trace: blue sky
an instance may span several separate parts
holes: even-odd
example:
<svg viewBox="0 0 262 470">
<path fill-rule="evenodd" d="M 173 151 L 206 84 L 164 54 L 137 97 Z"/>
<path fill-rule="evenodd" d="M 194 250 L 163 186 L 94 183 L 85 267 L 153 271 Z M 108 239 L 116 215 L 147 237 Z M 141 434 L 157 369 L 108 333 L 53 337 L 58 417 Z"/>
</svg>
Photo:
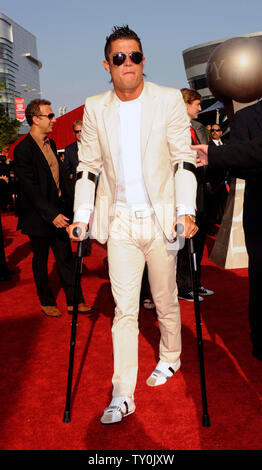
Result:
<svg viewBox="0 0 262 470">
<path fill-rule="evenodd" d="M 67 112 L 83 104 L 86 97 L 110 89 L 109 78 L 102 65 L 105 39 L 114 25 L 128 24 L 141 38 L 146 59 L 145 72 L 148 80 L 164 85 L 180 88 L 187 85 L 182 55 L 183 50 L 201 43 L 248 33 L 262 31 L 262 0 L 219 0 L 215 2 L 208 0 L 134 0 L 130 1 L 120 0 L 45 0 L 40 2 L 33 0 L 9 0 L 8 4 L 0 6 L 0 11 L 36 36 L 39 60 L 44 64 L 40 72 L 40 80 L 42 96 L 51 101 L 54 110 L 57 114 L 59 106 L 67 106 Z"/>
</svg>

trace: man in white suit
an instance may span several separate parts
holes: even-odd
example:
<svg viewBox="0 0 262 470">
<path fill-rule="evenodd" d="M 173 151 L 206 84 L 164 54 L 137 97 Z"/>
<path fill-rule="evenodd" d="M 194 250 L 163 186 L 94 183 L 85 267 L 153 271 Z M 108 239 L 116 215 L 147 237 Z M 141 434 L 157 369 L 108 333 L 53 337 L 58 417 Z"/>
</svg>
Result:
<svg viewBox="0 0 262 470">
<path fill-rule="evenodd" d="M 181 323 L 175 275 L 176 261 L 175 224 L 181 222 L 184 227 L 183 237 L 192 237 L 198 229 L 194 222 L 196 193 L 195 162 L 195 153 L 191 148 L 190 124 L 185 105 L 180 91 L 143 81 L 143 71 L 145 60 L 140 39 L 128 26 L 115 27 L 106 41 L 104 67 L 111 75 L 114 90 L 87 99 L 85 105 L 75 195 L 74 222 L 69 229 L 70 237 L 76 241 L 83 239 L 90 215 L 94 210 L 94 216 L 91 225 L 91 236 L 103 243 L 107 242 L 109 271 L 112 291 L 116 306 L 112 329 L 114 360 L 113 397 L 109 407 L 105 409 L 101 421 L 104 425 L 114 423 L 135 411 L 134 393 L 136 385 L 138 365 L 138 318 L 141 281 L 145 264 L 147 261 L 150 286 L 158 317 L 160 332 L 159 363 L 147 380 L 148 386 L 157 386 L 165 383 L 180 368 L 181 340 Z M 78 225 L 82 230 L 82 236 L 74 236 L 73 231 Z M 96 180 L 100 172 L 100 178 L 94 203 Z"/>
</svg>

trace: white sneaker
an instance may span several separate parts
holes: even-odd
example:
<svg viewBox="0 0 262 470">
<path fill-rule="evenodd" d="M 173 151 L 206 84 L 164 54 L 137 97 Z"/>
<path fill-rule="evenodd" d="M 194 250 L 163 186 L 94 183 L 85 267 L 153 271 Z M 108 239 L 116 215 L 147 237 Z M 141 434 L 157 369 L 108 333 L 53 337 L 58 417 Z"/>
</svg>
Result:
<svg viewBox="0 0 262 470">
<path fill-rule="evenodd" d="M 132 397 L 118 396 L 120 397 L 113 397 L 113 398 L 108 408 L 105 409 L 102 417 L 101 418 L 101 423 L 106 424 L 111 424 L 121 422 L 123 418 L 131 414 L 135 411 L 135 405 L 134 398 Z"/>
<path fill-rule="evenodd" d="M 200 286 L 198 289 L 198 293 L 202 295 L 208 295 L 206 296 L 213 295 L 214 293 L 214 291 L 204 288 L 206 287 Z"/>
<path fill-rule="evenodd" d="M 146 382 L 149 387 L 158 386 L 166 383 L 174 374 L 180 367 L 181 365 L 181 362 L 179 358 L 175 363 L 168 363 L 161 360 L 158 363 L 156 367 Z"/>
</svg>

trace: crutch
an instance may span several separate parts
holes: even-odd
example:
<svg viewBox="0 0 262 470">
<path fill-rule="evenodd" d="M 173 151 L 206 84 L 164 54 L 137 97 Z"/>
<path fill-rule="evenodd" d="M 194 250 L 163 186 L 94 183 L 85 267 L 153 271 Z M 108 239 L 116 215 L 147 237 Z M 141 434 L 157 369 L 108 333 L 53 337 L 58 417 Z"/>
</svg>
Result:
<svg viewBox="0 0 262 470">
<path fill-rule="evenodd" d="M 65 409 L 64 413 L 63 422 L 66 423 L 71 423 L 71 398 L 72 382 L 74 359 L 74 355 L 76 340 L 77 319 L 78 313 L 78 308 L 80 289 L 80 283 L 82 267 L 82 240 L 77 243 L 76 269 L 75 274 L 75 283 L 73 305 L 72 320 L 71 333 L 70 344 L 69 363 L 68 368 L 67 389 Z M 73 233 L 76 237 L 81 235 L 81 228 L 75 226 Z"/>
<path fill-rule="evenodd" d="M 202 424 L 205 428 L 210 426 L 210 420 L 208 411 L 205 374 L 204 359 L 203 344 L 201 323 L 200 314 L 199 296 L 198 292 L 197 283 L 197 270 L 196 253 L 194 249 L 193 237 L 185 240 L 186 243 L 188 243 L 188 251 L 190 262 L 192 285 L 194 301 L 194 307 L 196 324 L 197 340 L 198 351 L 200 371 L 201 397 L 202 395 Z M 176 231 L 178 235 L 184 232 L 184 228 L 183 224 L 176 224 Z"/>
<path fill-rule="evenodd" d="M 202 333 L 200 313 L 199 294 L 198 295 L 197 270 L 196 253 L 194 247 L 193 238 L 187 239 L 190 262 L 194 303 L 195 316 L 196 324 L 197 340 L 199 360 L 200 372 L 201 393 L 202 397 L 202 424 L 205 428 L 210 426 L 210 420 L 208 411 L 205 374 L 204 359 L 203 344 Z"/>
</svg>

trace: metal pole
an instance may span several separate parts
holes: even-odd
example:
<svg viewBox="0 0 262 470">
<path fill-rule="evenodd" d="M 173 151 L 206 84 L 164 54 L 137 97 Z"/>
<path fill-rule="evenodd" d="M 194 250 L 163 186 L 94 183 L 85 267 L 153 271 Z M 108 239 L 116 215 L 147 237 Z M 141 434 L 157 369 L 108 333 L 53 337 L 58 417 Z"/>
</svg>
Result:
<svg viewBox="0 0 262 470">
<path fill-rule="evenodd" d="M 74 356 L 76 341 L 77 320 L 78 312 L 78 308 L 80 288 L 80 284 L 82 265 L 82 241 L 79 241 L 77 247 L 77 254 L 76 267 L 75 282 L 74 297 L 72 319 L 70 346 L 68 372 L 67 387 L 66 402 L 63 420 L 64 423 L 71 423 L 71 399 L 72 383 L 74 360 Z"/>
<path fill-rule="evenodd" d="M 197 341 L 199 361 L 200 371 L 201 392 L 202 398 L 202 408 L 203 412 L 202 417 L 202 424 L 205 428 L 210 426 L 210 420 L 208 410 L 206 388 L 205 371 L 204 362 L 203 343 L 200 313 L 199 296 L 198 292 L 197 277 L 197 269 L 196 254 L 194 250 L 194 246 L 193 239 L 191 238 L 187 240 L 188 244 L 188 249 L 189 253 L 192 282 L 194 301 L 195 317 L 196 323 Z"/>
</svg>

